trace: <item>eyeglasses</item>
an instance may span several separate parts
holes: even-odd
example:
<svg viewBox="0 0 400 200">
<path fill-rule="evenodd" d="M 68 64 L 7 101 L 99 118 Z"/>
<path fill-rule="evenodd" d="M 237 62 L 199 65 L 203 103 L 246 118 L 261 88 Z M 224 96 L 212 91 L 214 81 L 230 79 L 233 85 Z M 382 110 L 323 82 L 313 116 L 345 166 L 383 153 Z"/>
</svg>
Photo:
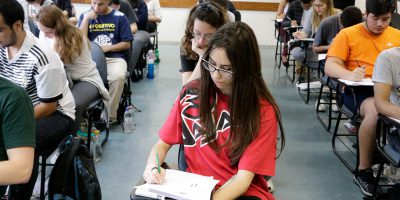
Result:
<svg viewBox="0 0 400 200">
<path fill-rule="evenodd" d="M 196 33 L 192 33 L 193 39 L 194 37 L 196 41 L 199 41 L 203 36 L 204 38 L 208 43 L 210 41 L 213 34 L 214 33 L 208 33 L 203 35 L 199 32 L 194 32 Z"/>
<path fill-rule="evenodd" d="M 214 65 L 204 59 L 202 59 L 202 66 L 207 70 L 210 72 L 213 72 L 218 71 L 219 75 L 225 78 L 232 78 L 232 77 L 234 73 L 234 72 L 230 70 L 226 70 L 224 69 L 218 68 Z"/>
</svg>

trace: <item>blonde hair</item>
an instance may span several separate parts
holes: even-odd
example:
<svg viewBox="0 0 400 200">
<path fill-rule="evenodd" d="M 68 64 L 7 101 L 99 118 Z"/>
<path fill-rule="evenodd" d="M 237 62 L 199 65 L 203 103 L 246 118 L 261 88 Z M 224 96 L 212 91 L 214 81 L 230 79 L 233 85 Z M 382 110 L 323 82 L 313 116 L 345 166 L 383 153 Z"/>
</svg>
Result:
<svg viewBox="0 0 400 200">
<path fill-rule="evenodd" d="M 36 16 L 36 20 L 44 26 L 55 30 L 55 38 L 56 36 L 55 45 L 55 50 L 59 55 L 64 64 L 69 64 L 73 63 L 76 58 L 80 56 L 83 50 L 84 40 L 81 31 L 70 23 L 67 17 L 65 17 L 60 9 L 53 5 L 42 7 Z"/>
<path fill-rule="evenodd" d="M 340 10 L 334 8 L 333 1 L 331 0 L 318 0 L 322 2 L 320 3 L 326 4 L 327 8 L 325 12 L 320 16 L 316 11 L 314 7 L 313 6 L 312 15 L 312 32 L 315 33 L 321 21 L 326 18 L 330 16 L 335 15 L 340 13 Z"/>
</svg>

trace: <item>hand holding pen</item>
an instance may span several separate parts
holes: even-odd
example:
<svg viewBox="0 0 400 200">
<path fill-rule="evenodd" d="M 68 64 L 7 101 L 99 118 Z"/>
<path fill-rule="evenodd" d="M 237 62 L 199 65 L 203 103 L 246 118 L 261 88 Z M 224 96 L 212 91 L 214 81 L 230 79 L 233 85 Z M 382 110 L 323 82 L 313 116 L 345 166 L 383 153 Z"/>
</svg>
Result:
<svg viewBox="0 0 400 200">
<path fill-rule="evenodd" d="M 148 183 L 160 184 L 164 181 L 165 177 L 165 169 L 163 169 L 160 165 L 159 159 L 158 157 L 158 153 L 156 153 L 155 162 L 157 164 L 148 164 L 146 167 L 146 169 L 143 175 L 144 180 Z"/>
<path fill-rule="evenodd" d="M 351 80 L 356 81 L 361 81 L 365 76 L 366 71 L 365 70 L 366 66 L 361 66 L 358 61 L 357 59 L 356 62 L 358 66 L 358 67 L 353 70 L 352 73 Z"/>
</svg>

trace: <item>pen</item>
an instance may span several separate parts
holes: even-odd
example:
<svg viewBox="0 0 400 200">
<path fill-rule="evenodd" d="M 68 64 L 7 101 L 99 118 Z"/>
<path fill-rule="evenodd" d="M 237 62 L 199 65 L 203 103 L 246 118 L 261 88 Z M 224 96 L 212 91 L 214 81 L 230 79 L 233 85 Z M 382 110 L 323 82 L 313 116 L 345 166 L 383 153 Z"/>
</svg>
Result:
<svg viewBox="0 0 400 200">
<path fill-rule="evenodd" d="M 156 154 L 156 161 L 158 172 L 159 173 L 161 173 L 160 165 L 159 161 L 158 152 Z"/>
<path fill-rule="evenodd" d="M 365 68 L 365 66 L 363 67 L 364 66 L 360 66 L 360 65 L 357 59 L 355 60 L 359 68 Z"/>
</svg>

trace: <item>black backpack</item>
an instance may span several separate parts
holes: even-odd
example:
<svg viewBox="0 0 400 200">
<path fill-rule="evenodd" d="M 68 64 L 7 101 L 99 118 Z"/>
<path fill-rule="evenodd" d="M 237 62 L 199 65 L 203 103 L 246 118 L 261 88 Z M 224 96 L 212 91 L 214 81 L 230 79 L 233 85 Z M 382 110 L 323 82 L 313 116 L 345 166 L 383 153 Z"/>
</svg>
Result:
<svg viewBox="0 0 400 200">
<path fill-rule="evenodd" d="M 101 200 L 101 188 L 96 174 L 94 162 L 81 138 L 74 138 L 71 134 L 63 141 L 59 147 L 59 156 L 57 159 L 50 176 L 48 187 L 49 200 Z"/>
</svg>

